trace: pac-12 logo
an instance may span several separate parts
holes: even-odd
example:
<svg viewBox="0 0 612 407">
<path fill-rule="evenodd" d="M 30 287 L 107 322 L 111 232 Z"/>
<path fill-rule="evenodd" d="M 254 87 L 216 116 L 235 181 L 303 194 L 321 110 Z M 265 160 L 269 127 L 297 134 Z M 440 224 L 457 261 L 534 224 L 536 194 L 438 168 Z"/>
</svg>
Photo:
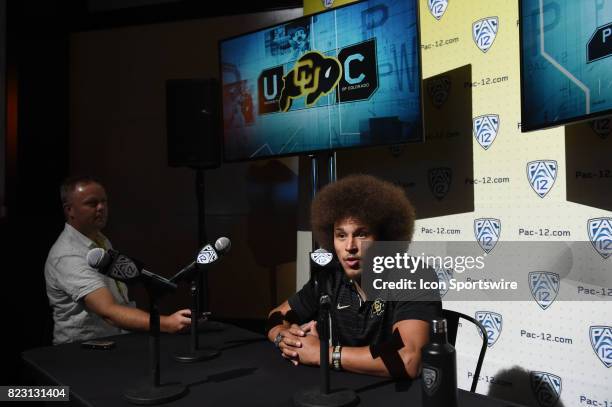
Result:
<svg viewBox="0 0 612 407">
<path fill-rule="evenodd" d="M 501 222 L 499 219 L 491 218 L 480 218 L 474 220 L 474 231 L 476 240 L 482 249 L 487 253 L 491 252 L 499 240 L 501 229 Z"/>
<path fill-rule="evenodd" d="M 473 23 L 472 28 L 473 39 L 479 49 L 485 53 L 491 48 L 496 37 L 498 30 L 499 21 L 498 17 L 494 16 L 493 17 L 489 17 L 478 20 Z"/>
<path fill-rule="evenodd" d="M 329 252 L 324 249 L 320 248 L 312 252 L 310 256 L 311 256 L 311 260 L 320 266 L 325 266 L 328 264 L 332 261 L 333 257 L 332 253 Z"/>
<path fill-rule="evenodd" d="M 431 99 L 434 107 L 439 108 L 445 103 L 449 96 L 451 87 L 451 81 L 449 77 L 444 76 L 442 77 L 431 78 L 427 80 L 427 89 Z"/>
<path fill-rule="evenodd" d="M 433 168 L 428 170 L 428 176 L 429 186 L 433 194 L 436 199 L 441 200 L 446 196 L 450 188 L 452 177 L 452 170 L 447 167 L 441 167 L 439 168 Z"/>
<path fill-rule="evenodd" d="M 137 265 L 133 261 L 127 257 L 123 255 L 119 254 L 114 263 L 112 269 L 114 274 L 120 278 L 125 279 L 130 279 L 138 276 L 139 272 Z"/>
<path fill-rule="evenodd" d="M 527 178 L 533 190 L 537 193 L 540 198 L 544 198 L 554 185 L 558 171 L 558 165 L 556 160 L 535 160 L 527 163 Z"/>
<path fill-rule="evenodd" d="M 590 123 L 592 130 L 603 139 L 606 139 L 612 132 L 612 118 L 606 116 L 606 118 L 595 120 Z"/>
<path fill-rule="evenodd" d="M 428 0 L 428 6 L 430 11 L 432 15 L 436 20 L 440 20 L 444 14 L 448 6 L 449 0 Z"/>
<path fill-rule="evenodd" d="M 442 296 L 443 298 L 448 291 L 448 288 L 450 284 L 450 280 L 453 274 L 453 269 L 447 268 L 440 268 L 436 267 L 434 269 L 440 283 L 440 288 L 439 290 L 441 298 Z"/>
<path fill-rule="evenodd" d="M 612 254 L 612 217 L 603 217 L 599 218 L 594 218 L 587 221 L 588 232 L 589 238 L 595 250 L 605 259 L 609 258 Z"/>
<path fill-rule="evenodd" d="M 217 260 L 218 258 L 217 252 L 214 249 L 210 244 L 208 244 L 201 250 L 197 257 L 197 263 L 200 264 L 208 264 L 213 262 Z"/>
<path fill-rule="evenodd" d="M 591 326 L 589 332 L 591 345 L 595 353 L 602 363 L 609 369 L 612 365 L 612 326 Z"/>
<path fill-rule="evenodd" d="M 424 391 L 430 396 L 435 393 L 439 386 L 441 379 L 441 373 L 439 369 L 429 366 L 427 366 L 422 368 L 422 378 L 424 386 Z"/>
<path fill-rule="evenodd" d="M 473 120 L 473 133 L 477 142 L 486 150 L 491 146 L 497 136 L 500 123 L 499 115 L 495 114 L 488 114 L 475 117 Z"/>
<path fill-rule="evenodd" d="M 488 339 L 487 346 L 492 347 L 498 339 L 500 335 L 502 330 L 503 320 L 501 314 L 489 311 L 477 311 L 475 314 L 475 319 L 482 324 L 485 329 L 487 333 Z M 479 333 L 482 338 L 482 333 L 479 329 Z"/>
<path fill-rule="evenodd" d="M 533 297 L 539 306 L 545 311 L 554 301 L 559 291 L 560 281 L 560 277 L 557 273 L 542 271 L 537 272 L 530 272 L 528 276 L 530 289 Z"/>
<path fill-rule="evenodd" d="M 333 6 L 334 0 L 322 0 L 322 3 L 325 8 L 331 8 Z"/>
<path fill-rule="evenodd" d="M 560 396 L 562 388 L 562 380 L 560 377 L 550 373 L 545 372 L 531 371 L 530 376 L 531 388 L 535 397 L 536 397 L 538 404 L 542 407 L 554 407 Z"/>
</svg>

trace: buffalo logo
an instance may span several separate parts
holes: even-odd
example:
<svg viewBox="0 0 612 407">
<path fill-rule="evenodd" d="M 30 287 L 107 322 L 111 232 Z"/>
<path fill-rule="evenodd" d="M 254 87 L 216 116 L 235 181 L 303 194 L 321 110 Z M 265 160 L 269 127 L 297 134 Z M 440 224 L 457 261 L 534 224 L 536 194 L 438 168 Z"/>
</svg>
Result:
<svg viewBox="0 0 612 407">
<path fill-rule="evenodd" d="M 558 294 L 560 282 L 560 277 L 557 273 L 540 271 L 541 272 L 530 272 L 528 276 L 530 289 L 533 297 L 540 307 L 545 310 L 552 304 Z"/>
<path fill-rule="evenodd" d="M 447 9 L 449 0 L 428 0 L 428 3 L 429 9 L 433 17 L 439 20 L 441 19 Z"/>
<path fill-rule="evenodd" d="M 446 196 L 450 188 L 451 181 L 452 177 L 452 169 L 445 167 L 441 167 L 439 168 L 433 168 L 428 171 L 429 186 L 433 194 L 436 199 L 441 200 Z"/>
<path fill-rule="evenodd" d="M 609 369 L 612 365 L 612 326 L 591 326 L 589 331 L 591 344 L 594 351 L 603 364 Z"/>
<path fill-rule="evenodd" d="M 606 259 L 612 255 L 612 217 L 597 218 L 589 219 L 587 223 L 589 238 L 595 250 L 605 259 Z"/>
<path fill-rule="evenodd" d="M 325 8 L 331 8 L 333 6 L 334 0 L 322 0 L 322 3 Z"/>
<path fill-rule="evenodd" d="M 590 123 L 590 125 L 594 132 L 598 135 L 603 139 L 607 138 L 612 132 L 612 125 L 611 127 L 612 118 L 609 117 L 601 119 L 595 120 Z"/>
<path fill-rule="evenodd" d="M 553 160 L 535 160 L 527 163 L 527 177 L 532 188 L 537 194 L 543 199 L 552 188 L 557 177 L 558 167 L 557 161 Z"/>
<path fill-rule="evenodd" d="M 372 304 L 371 311 L 372 309 L 371 315 L 372 319 L 375 316 L 380 316 L 384 313 L 385 307 L 385 303 L 384 301 L 380 299 L 376 299 Z"/>
<path fill-rule="evenodd" d="M 423 367 L 422 372 L 422 378 L 424 387 L 424 391 L 430 396 L 434 394 L 438 388 L 441 380 L 441 373 L 439 369 L 429 366 Z"/>
<path fill-rule="evenodd" d="M 542 407 L 553 407 L 557 402 L 560 396 L 562 388 L 562 379 L 558 376 L 545 372 L 532 371 L 530 374 L 530 379 L 532 391 L 537 400 L 538 404 Z"/>
<path fill-rule="evenodd" d="M 209 244 L 208 244 L 201 250 L 197 257 L 197 263 L 200 264 L 208 264 L 213 262 L 217 260 L 218 256 L 214 248 Z"/>
<path fill-rule="evenodd" d="M 440 283 L 440 296 L 443 298 L 448 291 L 448 288 L 450 284 L 450 279 L 452 278 L 453 270 L 449 268 L 436 268 L 434 269 Z"/>
<path fill-rule="evenodd" d="M 429 79 L 427 85 L 427 89 L 432 101 L 432 104 L 437 108 L 439 108 L 445 103 L 449 96 L 451 86 L 451 82 L 450 78 L 443 76 L 444 77 L 433 78 Z"/>
<path fill-rule="evenodd" d="M 118 255 L 114 263 L 112 270 L 112 274 L 119 279 L 131 279 L 137 277 L 139 273 L 138 268 L 134 262 L 130 259 L 123 255 Z"/>
<path fill-rule="evenodd" d="M 489 17 L 478 20 L 473 23 L 472 28 L 473 39 L 479 49 L 485 53 L 489 50 L 495 40 L 498 29 L 499 22 L 498 17 Z"/>
<path fill-rule="evenodd" d="M 499 115 L 495 114 L 477 116 L 473 120 L 473 134 L 478 143 L 486 150 L 489 148 L 494 141 L 498 133 L 500 122 Z"/>
<path fill-rule="evenodd" d="M 499 219 L 491 218 L 480 218 L 474 220 L 474 230 L 476 239 L 481 248 L 487 253 L 491 252 L 499 240 L 501 229 L 501 222 Z"/>
<path fill-rule="evenodd" d="M 476 311 L 475 316 L 476 320 L 480 322 L 483 326 L 487 332 L 488 340 L 487 346 L 492 347 L 498 339 L 501 333 L 502 327 L 502 318 L 501 314 L 489 311 Z M 482 333 L 479 329 L 479 333 L 482 338 Z"/>
<path fill-rule="evenodd" d="M 279 106 L 282 111 L 288 111 L 292 104 L 292 100 L 304 96 L 306 97 L 306 106 L 309 107 L 315 104 L 320 97 L 329 94 L 337 85 L 341 77 L 342 69 L 340 62 L 336 59 L 332 57 L 327 57 L 316 51 L 310 51 L 301 56 L 292 69 L 283 78 L 284 83 L 279 102 Z"/>
<path fill-rule="evenodd" d="M 311 253 L 311 258 L 313 262 L 320 266 L 325 266 L 330 263 L 333 257 L 332 253 L 330 253 L 323 249 L 318 249 Z"/>
</svg>

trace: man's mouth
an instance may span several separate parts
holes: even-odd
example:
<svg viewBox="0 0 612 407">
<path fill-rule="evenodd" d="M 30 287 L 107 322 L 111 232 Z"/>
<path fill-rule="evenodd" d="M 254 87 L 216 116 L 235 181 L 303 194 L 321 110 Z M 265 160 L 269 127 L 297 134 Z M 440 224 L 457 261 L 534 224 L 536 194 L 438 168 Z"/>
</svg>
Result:
<svg viewBox="0 0 612 407">
<path fill-rule="evenodd" d="M 360 264 L 360 258 L 347 258 L 346 260 L 345 258 L 345 263 L 351 268 L 358 268 Z"/>
</svg>

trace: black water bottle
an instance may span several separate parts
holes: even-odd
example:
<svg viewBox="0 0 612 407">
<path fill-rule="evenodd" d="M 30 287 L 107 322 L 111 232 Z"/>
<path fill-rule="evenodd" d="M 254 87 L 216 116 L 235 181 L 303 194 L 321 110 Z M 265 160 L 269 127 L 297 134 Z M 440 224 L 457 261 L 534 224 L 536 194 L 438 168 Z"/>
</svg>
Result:
<svg viewBox="0 0 612 407">
<path fill-rule="evenodd" d="M 447 331 L 447 323 L 446 319 L 439 319 L 431 321 L 430 343 L 422 348 L 422 407 L 457 407 L 457 382 L 456 357 L 455 348 L 448 342 Z"/>
</svg>

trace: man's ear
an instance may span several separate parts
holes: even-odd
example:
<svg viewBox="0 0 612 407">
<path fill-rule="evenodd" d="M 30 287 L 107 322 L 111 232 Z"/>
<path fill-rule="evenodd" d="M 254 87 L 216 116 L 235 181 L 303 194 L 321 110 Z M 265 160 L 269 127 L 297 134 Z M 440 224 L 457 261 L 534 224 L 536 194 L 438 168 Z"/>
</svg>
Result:
<svg viewBox="0 0 612 407">
<path fill-rule="evenodd" d="M 66 221 L 70 219 L 71 205 L 67 203 L 64 203 L 63 206 L 63 210 Z"/>
</svg>

